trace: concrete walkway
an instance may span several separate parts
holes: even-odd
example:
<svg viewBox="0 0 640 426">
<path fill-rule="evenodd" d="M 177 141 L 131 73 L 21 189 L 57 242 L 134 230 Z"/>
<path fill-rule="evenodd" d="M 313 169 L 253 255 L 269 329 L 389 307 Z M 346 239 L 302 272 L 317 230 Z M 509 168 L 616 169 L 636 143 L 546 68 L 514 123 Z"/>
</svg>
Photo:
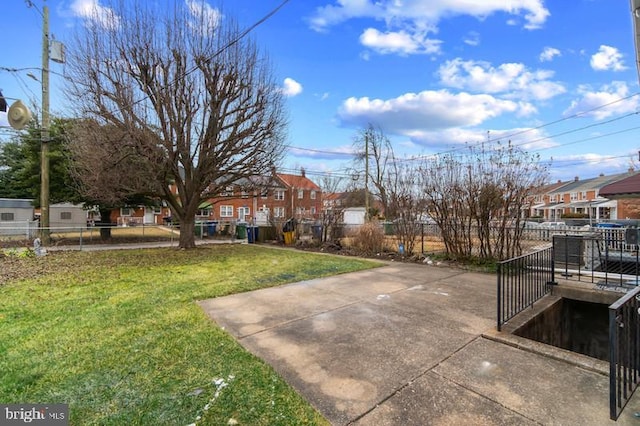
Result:
<svg viewBox="0 0 640 426">
<path fill-rule="evenodd" d="M 496 276 L 425 265 L 392 264 L 380 268 L 201 301 L 201 306 L 212 319 L 238 339 L 244 347 L 267 362 L 334 425 L 598 425 L 617 424 L 609 419 L 608 376 L 594 368 L 585 368 L 570 362 L 571 353 L 563 360 L 512 346 L 504 333 L 495 332 L 496 302 Z M 634 413 L 640 411 L 640 398 L 631 399 L 617 425 L 640 425 Z"/>
</svg>

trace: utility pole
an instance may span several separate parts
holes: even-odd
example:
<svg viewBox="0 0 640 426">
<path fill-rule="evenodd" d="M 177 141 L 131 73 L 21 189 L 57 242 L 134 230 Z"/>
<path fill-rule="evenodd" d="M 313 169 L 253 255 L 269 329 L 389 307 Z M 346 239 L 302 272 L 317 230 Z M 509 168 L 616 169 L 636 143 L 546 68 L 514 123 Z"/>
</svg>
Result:
<svg viewBox="0 0 640 426">
<path fill-rule="evenodd" d="M 43 5 L 43 12 L 42 58 L 42 107 L 41 140 L 41 195 L 40 204 L 41 214 L 40 219 L 41 235 L 41 239 L 44 244 L 48 244 L 50 239 L 49 182 L 49 126 L 50 122 L 49 111 L 49 10 L 47 5 Z"/>
<path fill-rule="evenodd" d="M 369 168 L 369 150 L 368 146 L 369 134 L 369 128 L 365 132 L 364 142 L 365 140 L 365 222 L 369 222 L 369 194 L 368 190 Z"/>
</svg>

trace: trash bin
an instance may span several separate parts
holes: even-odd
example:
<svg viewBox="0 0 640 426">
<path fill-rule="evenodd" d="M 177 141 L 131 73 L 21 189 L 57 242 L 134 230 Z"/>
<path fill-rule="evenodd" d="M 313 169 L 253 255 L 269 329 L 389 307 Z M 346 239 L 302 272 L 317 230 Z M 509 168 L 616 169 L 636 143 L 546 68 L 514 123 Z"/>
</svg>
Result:
<svg viewBox="0 0 640 426">
<path fill-rule="evenodd" d="M 236 238 L 239 239 L 246 239 L 247 237 L 247 224 L 245 223 L 237 223 L 236 226 Z"/>
<path fill-rule="evenodd" d="M 313 225 L 312 228 L 313 238 L 318 240 L 322 240 L 322 233 L 323 229 L 322 225 Z"/>
<path fill-rule="evenodd" d="M 256 243 L 258 240 L 258 236 L 259 230 L 258 226 L 249 226 L 247 229 L 247 235 L 248 243 Z"/>
<path fill-rule="evenodd" d="M 285 245 L 292 245 L 294 241 L 294 231 L 286 231 L 288 232 L 284 232 L 284 241 Z"/>
<path fill-rule="evenodd" d="M 196 237 L 202 237 L 203 231 L 203 223 L 199 221 L 196 221 L 194 227 L 194 232 Z"/>
<path fill-rule="evenodd" d="M 393 222 L 383 222 L 384 232 L 385 235 L 395 235 L 394 224 Z"/>
<path fill-rule="evenodd" d="M 207 226 L 208 236 L 212 237 L 213 236 L 214 236 L 216 232 L 216 228 L 217 222 L 213 221 L 209 221 L 208 223 L 207 221 Z"/>
</svg>

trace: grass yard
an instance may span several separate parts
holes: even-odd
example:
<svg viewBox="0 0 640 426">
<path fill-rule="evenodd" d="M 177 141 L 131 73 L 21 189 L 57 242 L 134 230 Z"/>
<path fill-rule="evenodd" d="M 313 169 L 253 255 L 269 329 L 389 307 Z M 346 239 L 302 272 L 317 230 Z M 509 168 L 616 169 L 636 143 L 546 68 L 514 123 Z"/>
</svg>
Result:
<svg viewBox="0 0 640 426">
<path fill-rule="evenodd" d="M 273 425 L 328 424 L 325 420 L 266 364 L 247 352 L 203 313 L 195 301 L 291 282 L 364 269 L 378 264 L 362 260 L 243 245 L 218 245 L 187 251 L 171 249 L 95 252 L 55 252 L 44 258 L 0 258 L 0 403 L 69 403 L 71 410 L 71 424 L 150 425 L 226 424 Z"/>
</svg>

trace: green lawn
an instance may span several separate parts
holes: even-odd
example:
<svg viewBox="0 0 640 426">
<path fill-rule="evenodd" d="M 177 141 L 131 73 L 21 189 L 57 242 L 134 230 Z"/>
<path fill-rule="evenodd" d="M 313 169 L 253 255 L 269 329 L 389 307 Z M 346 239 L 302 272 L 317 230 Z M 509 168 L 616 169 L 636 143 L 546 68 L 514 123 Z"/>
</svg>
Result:
<svg viewBox="0 0 640 426">
<path fill-rule="evenodd" d="M 220 245 L 185 251 L 166 249 L 125 251 L 53 253 L 44 258 L 0 259 L 0 267 L 14 272 L 0 277 L 0 403 L 70 403 L 72 424 L 154 425 L 227 424 L 232 418 L 242 425 L 277 425 L 326 424 L 325 420 L 284 382 L 270 367 L 246 351 L 231 337 L 205 316 L 195 301 L 291 282 L 363 269 L 377 265 L 363 260 L 265 248 L 247 245 Z"/>
</svg>

